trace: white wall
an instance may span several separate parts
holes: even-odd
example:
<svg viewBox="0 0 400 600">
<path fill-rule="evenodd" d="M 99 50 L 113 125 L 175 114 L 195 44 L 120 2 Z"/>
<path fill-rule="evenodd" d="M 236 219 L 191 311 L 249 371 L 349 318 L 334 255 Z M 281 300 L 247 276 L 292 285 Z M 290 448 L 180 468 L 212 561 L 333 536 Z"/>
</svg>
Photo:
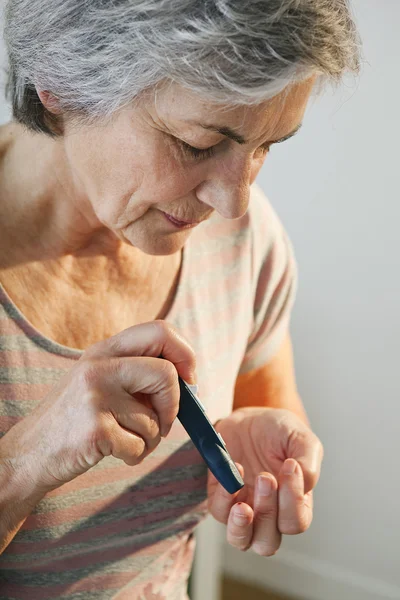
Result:
<svg viewBox="0 0 400 600">
<path fill-rule="evenodd" d="M 284 540 L 282 550 L 272 559 L 263 559 L 253 553 L 245 555 L 224 545 L 224 568 L 232 573 L 275 585 L 282 590 L 318 600 L 374 600 L 400 597 L 399 547 L 400 543 L 400 236 L 400 124 L 399 109 L 400 87 L 400 2 L 393 0 L 358 0 L 353 3 L 364 43 L 365 64 L 360 79 L 314 100 L 307 113 L 302 132 L 291 141 L 274 148 L 259 178 L 259 182 L 280 214 L 294 244 L 300 272 L 300 285 L 292 326 L 299 388 L 314 428 L 324 442 L 326 454 L 323 473 L 317 491 L 314 523 L 307 534 Z"/>
<path fill-rule="evenodd" d="M 356 0 L 354 4 L 364 43 L 365 64 L 359 80 L 315 99 L 309 109 L 302 132 L 291 141 L 274 148 L 258 180 L 284 221 L 294 244 L 300 271 L 300 285 L 292 326 L 299 387 L 314 428 L 325 444 L 326 455 L 322 477 L 317 489 L 314 524 L 307 534 L 285 539 L 281 551 L 272 559 L 261 558 L 251 552 L 241 553 L 224 544 L 218 558 L 213 542 L 224 539 L 225 528 L 208 520 L 199 533 L 199 546 L 194 583 L 196 600 L 217 600 L 216 583 L 212 576 L 220 560 L 227 572 L 313 600 L 367 600 L 400 599 L 399 545 L 400 541 L 400 467 L 400 413 L 399 352 L 400 326 L 400 197 L 399 158 L 400 130 L 399 113 L 400 3 L 396 0 Z M 0 102 L 0 123 L 8 120 L 9 108 Z"/>
</svg>

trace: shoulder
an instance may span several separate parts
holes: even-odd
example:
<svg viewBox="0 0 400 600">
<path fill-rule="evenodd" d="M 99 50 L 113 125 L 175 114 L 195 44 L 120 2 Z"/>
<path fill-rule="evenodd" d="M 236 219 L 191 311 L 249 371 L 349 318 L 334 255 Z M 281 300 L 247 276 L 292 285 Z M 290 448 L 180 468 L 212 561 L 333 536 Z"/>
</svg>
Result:
<svg viewBox="0 0 400 600">
<path fill-rule="evenodd" d="M 261 187 L 257 184 L 251 185 L 251 196 L 249 206 L 249 226 L 251 230 L 253 262 L 255 274 L 259 272 L 263 269 L 268 271 L 272 279 L 281 275 L 283 271 L 289 268 L 291 271 L 295 271 L 296 267 L 293 247 L 290 239 L 281 220 Z"/>
<path fill-rule="evenodd" d="M 280 219 L 260 185 L 253 183 L 251 187 L 249 207 L 249 213 L 250 225 L 254 233 L 255 237 L 262 241 L 264 246 L 270 246 L 276 239 L 284 234 L 284 228 Z"/>
<path fill-rule="evenodd" d="M 292 251 L 290 243 L 281 221 L 261 187 L 254 182 L 250 188 L 249 204 L 246 213 L 238 219 L 226 219 L 216 211 L 209 221 L 193 233 L 194 244 L 202 248 L 206 246 L 208 255 L 214 248 L 216 252 L 227 251 L 231 248 L 235 248 L 235 255 L 237 260 L 239 254 L 244 258 L 250 254 L 254 273 L 258 272 L 262 265 L 270 256 L 282 258 Z"/>
</svg>

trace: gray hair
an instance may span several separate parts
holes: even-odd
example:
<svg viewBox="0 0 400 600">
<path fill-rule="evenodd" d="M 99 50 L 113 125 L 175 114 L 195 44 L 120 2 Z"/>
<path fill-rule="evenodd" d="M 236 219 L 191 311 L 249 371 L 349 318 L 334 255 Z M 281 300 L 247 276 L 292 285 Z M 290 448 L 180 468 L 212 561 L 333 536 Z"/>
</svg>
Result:
<svg viewBox="0 0 400 600">
<path fill-rule="evenodd" d="M 6 96 L 12 102 L 13 118 L 32 130 L 58 136 L 56 117 L 45 109 L 38 96 L 37 89 L 50 91 L 57 98 L 61 111 L 87 123 L 112 116 L 118 109 L 133 103 L 165 82 L 176 82 L 207 100 L 232 105 L 253 105 L 274 96 L 291 83 L 302 80 L 313 73 L 338 81 L 346 70 L 357 72 L 359 65 L 359 39 L 347 0 L 51 0 L 7 0 L 4 11 L 4 35 L 9 61 L 7 75 Z"/>
</svg>

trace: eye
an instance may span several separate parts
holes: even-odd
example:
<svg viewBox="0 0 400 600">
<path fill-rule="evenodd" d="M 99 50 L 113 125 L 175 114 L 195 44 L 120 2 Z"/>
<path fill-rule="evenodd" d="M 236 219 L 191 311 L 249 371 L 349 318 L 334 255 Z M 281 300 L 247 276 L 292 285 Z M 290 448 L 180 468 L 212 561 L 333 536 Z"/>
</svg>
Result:
<svg viewBox="0 0 400 600">
<path fill-rule="evenodd" d="M 213 156 L 214 152 L 214 147 L 210 147 L 205 149 L 200 149 L 192 146 L 181 140 L 178 140 L 179 144 L 187 154 L 197 159 L 205 159 Z"/>
<path fill-rule="evenodd" d="M 215 147 L 214 146 L 204 149 L 197 148 L 190 145 L 183 141 L 176 138 L 179 144 L 184 151 L 184 152 L 197 159 L 205 159 L 210 157 L 214 155 L 214 151 Z M 269 143 L 259 147 L 258 150 L 262 155 L 266 154 L 270 151 L 271 147 L 271 143 Z"/>
</svg>

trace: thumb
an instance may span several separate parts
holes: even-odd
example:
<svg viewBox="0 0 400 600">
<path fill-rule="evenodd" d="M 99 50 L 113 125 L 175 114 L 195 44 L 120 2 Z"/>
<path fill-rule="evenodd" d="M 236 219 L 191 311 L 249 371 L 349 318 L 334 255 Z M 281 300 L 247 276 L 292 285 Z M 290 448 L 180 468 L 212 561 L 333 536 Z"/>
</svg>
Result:
<svg viewBox="0 0 400 600">
<path fill-rule="evenodd" d="M 290 442 L 287 454 L 287 458 L 293 458 L 299 463 L 302 469 L 304 478 L 304 493 L 306 494 L 316 486 L 320 476 L 320 471 L 324 453 L 322 444 L 320 440 L 309 428 L 303 430 L 294 432 L 290 438 Z"/>
</svg>

